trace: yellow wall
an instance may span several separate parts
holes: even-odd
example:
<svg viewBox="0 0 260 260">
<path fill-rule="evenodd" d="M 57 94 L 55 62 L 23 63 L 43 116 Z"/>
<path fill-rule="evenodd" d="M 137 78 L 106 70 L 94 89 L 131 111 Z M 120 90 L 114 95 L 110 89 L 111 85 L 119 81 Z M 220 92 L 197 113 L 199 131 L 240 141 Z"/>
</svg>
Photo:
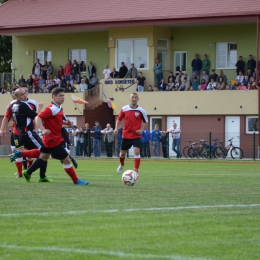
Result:
<svg viewBox="0 0 260 260">
<path fill-rule="evenodd" d="M 77 106 L 74 104 L 71 98 L 68 94 L 65 94 L 65 101 L 63 105 L 62 106 L 64 110 L 65 115 L 70 116 L 79 116 L 83 115 L 83 112 L 82 112 L 85 107 L 85 105 L 77 104 Z M 42 102 L 44 103 L 44 107 L 48 106 L 51 102 L 52 101 L 51 94 L 29 94 L 29 98 L 36 100 L 38 102 Z M 0 115 L 2 116 L 5 114 L 6 108 L 11 101 L 12 100 L 11 95 L 0 95 Z M 82 93 L 76 93 L 72 95 L 74 95 L 82 99 L 84 99 L 84 94 Z"/>
<path fill-rule="evenodd" d="M 54 69 L 54 73 L 57 73 L 60 65 L 65 66 L 69 58 L 69 49 L 87 49 L 87 66 L 91 60 L 97 69 L 98 78 L 102 74 L 105 64 L 109 63 L 109 51 L 104 51 L 108 46 L 108 32 L 89 32 L 87 33 L 63 34 L 40 35 L 26 36 L 17 36 L 13 37 L 13 57 L 12 61 L 16 64 L 17 68 L 16 73 L 16 78 L 18 81 L 20 73 L 24 75 L 27 80 L 27 75 L 32 73 L 32 67 L 35 62 L 35 51 L 40 51 L 45 50 L 52 51 L 52 62 Z M 30 51 L 30 55 L 26 55 L 26 51 Z"/>
</svg>

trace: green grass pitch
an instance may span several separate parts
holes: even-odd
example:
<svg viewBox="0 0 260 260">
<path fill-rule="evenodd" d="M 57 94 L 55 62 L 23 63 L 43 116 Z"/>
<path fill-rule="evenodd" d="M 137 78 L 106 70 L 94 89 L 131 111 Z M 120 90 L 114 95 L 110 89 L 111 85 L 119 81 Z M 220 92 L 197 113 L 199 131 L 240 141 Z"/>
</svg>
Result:
<svg viewBox="0 0 260 260">
<path fill-rule="evenodd" d="M 38 183 L 38 172 L 34 173 L 30 183 L 26 183 L 24 179 L 15 179 L 15 165 L 10 163 L 8 159 L 0 159 L 0 260 L 27 259 L 93 259 L 97 260 L 110 259 L 153 259 L 198 260 L 220 259 L 225 260 L 253 260 L 260 259 L 260 162 L 157 160 L 142 160 L 138 183 L 132 187 L 124 186 L 121 180 L 121 175 L 117 174 L 118 159 L 92 159 L 78 160 L 79 164 L 77 171 L 79 177 L 90 181 L 89 186 L 77 186 L 73 184 L 58 161 L 50 160 L 48 164 L 47 176 L 53 179 L 54 183 Z M 124 171 L 133 168 L 133 159 L 127 159 Z"/>
</svg>

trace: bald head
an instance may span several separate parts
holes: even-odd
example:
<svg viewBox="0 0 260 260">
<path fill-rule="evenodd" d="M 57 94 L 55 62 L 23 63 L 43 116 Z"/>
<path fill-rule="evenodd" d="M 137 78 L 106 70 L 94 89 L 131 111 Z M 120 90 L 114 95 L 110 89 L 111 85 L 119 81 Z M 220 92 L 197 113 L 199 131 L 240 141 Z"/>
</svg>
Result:
<svg viewBox="0 0 260 260">
<path fill-rule="evenodd" d="M 16 99 L 21 101 L 25 101 L 26 99 L 25 90 L 22 88 L 17 88 L 19 89 L 15 90 L 14 94 Z"/>
</svg>

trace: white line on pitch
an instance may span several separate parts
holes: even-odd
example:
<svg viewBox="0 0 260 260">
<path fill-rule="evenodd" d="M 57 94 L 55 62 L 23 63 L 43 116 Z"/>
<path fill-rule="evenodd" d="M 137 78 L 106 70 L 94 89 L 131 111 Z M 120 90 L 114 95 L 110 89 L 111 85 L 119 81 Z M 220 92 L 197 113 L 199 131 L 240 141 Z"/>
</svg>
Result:
<svg viewBox="0 0 260 260">
<path fill-rule="evenodd" d="M 103 255 L 114 256 L 124 258 L 134 258 L 155 259 L 161 259 L 182 260 L 208 260 L 210 259 L 201 258 L 185 257 L 177 255 L 162 255 L 142 254 L 126 253 L 122 252 L 118 252 L 99 250 L 77 249 L 70 248 L 48 247 L 36 247 L 20 246 L 12 245 L 0 244 L 0 248 L 18 250 L 39 251 L 48 251 L 72 253 L 77 253 L 91 255 Z"/>
<path fill-rule="evenodd" d="M 222 208 L 243 208 L 256 207 L 260 207 L 260 204 L 229 204 L 225 205 L 217 205 L 185 206 L 168 207 L 152 208 L 144 208 L 122 209 L 118 209 L 98 210 L 94 210 L 86 211 L 88 210 L 77 211 L 55 212 L 40 212 L 10 213 L 6 213 L 0 214 L 0 217 L 12 217 L 21 216 L 38 215 L 42 215 L 46 216 L 51 215 L 78 215 L 82 214 L 99 213 L 107 213 L 126 212 L 147 211 L 164 211 L 185 210 L 199 210 L 203 209 Z"/>
</svg>

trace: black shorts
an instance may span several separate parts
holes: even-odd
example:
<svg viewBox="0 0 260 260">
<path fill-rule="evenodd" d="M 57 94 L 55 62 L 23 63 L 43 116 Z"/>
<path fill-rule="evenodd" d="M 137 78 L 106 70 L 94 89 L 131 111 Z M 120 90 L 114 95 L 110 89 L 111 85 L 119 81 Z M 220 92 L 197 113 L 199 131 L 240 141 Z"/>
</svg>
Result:
<svg viewBox="0 0 260 260">
<path fill-rule="evenodd" d="M 37 133 L 33 131 L 28 131 L 25 133 L 20 133 L 20 135 L 18 135 L 12 134 L 13 143 L 16 148 L 16 149 L 23 148 L 28 150 L 37 149 L 41 149 L 41 148 L 43 144 L 41 139 Z"/>
<path fill-rule="evenodd" d="M 141 138 L 129 139 L 122 138 L 124 139 L 122 139 L 121 150 L 129 150 L 132 146 L 138 148 L 142 147 L 141 146 Z"/>
<path fill-rule="evenodd" d="M 51 154 L 51 157 L 55 159 L 61 160 L 65 159 L 68 155 L 68 154 L 64 147 L 64 143 L 63 142 L 61 143 L 57 146 L 56 147 L 48 148 L 43 145 L 40 151 L 43 153 Z"/>
</svg>

